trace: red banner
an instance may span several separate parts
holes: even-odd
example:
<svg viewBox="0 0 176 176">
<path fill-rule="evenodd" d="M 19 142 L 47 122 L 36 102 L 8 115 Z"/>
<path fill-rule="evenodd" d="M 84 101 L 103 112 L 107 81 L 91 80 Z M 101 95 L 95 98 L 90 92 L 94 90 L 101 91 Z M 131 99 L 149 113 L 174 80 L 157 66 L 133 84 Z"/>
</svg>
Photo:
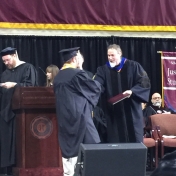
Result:
<svg viewBox="0 0 176 176">
<path fill-rule="evenodd" d="M 0 28 L 39 28 L 62 29 L 102 30 L 127 31 L 176 31 L 176 17 L 175 13 L 176 5 L 176 1 L 170 0 L 165 1 L 163 0 L 132 0 L 66 0 L 1 0 L 0 15 Z"/>
<path fill-rule="evenodd" d="M 176 111 L 176 52 L 162 52 L 162 58 L 161 56 L 162 62 L 163 80 L 163 89 L 164 101 L 164 105 L 170 109 L 172 109 L 175 113 Z"/>
</svg>

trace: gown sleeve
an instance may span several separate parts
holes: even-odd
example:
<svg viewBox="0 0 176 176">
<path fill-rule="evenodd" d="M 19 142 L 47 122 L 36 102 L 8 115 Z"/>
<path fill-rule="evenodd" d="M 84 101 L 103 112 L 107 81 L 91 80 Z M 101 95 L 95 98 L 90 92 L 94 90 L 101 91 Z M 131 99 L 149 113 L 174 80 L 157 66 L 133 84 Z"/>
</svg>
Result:
<svg viewBox="0 0 176 176">
<path fill-rule="evenodd" d="M 82 71 L 76 75 L 73 82 L 74 87 L 76 87 L 77 91 L 81 93 L 94 107 L 98 102 L 99 97 L 101 93 L 101 87 L 99 82 L 95 80 L 93 80 L 88 76 L 86 72 Z"/>
<path fill-rule="evenodd" d="M 140 99 L 141 102 L 148 102 L 150 91 L 150 86 L 151 88 L 150 81 L 147 74 L 140 64 L 136 63 L 136 65 L 134 67 L 135 71 L 134 69 L 134 75 L 133 73 L 134 77 L 134 82 L 133 86 L 134 85 L 131 89 L 133 93 L 133 97 L 134 96 Z"/>
<path fill-rule="evenodd" d="M 38 79 L 37 72 L 34 66 L 30 64 L 28 66 L 27 65 L 23 74 L 23 76 L 20 82 L 17 82 L 17 86 L 25 86 L 23 87 L 27 86 L 25 87 L 32 86 L 37 86 L 38 84 Z"/>
<path fill-rule="evenodd" d="M 105 90 L 105 70 L 104 72 L 103 67 L 98 67 L 97 70 L 97 72 L 93 78 L 94 80 L 98 81 L 101 85 L 101 92 L 103 93 Z"/>
</svg>

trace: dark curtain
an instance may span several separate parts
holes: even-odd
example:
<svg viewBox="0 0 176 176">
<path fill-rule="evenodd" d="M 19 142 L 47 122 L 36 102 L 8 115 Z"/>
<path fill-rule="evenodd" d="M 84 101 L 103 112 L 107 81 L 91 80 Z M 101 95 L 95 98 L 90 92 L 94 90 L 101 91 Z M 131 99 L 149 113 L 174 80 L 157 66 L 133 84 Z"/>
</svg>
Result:
<svg viewBox="0 0 176 176">
<path fill-rule="evenodd" d="M 4 36 L 0 36 L 0 50 L 4 49 L 4 48 L 9 46 L 16 47 L 17 49 L 20 60 L 32 63 L 38 71 L 39 75 L 40 85 L 43 86 L 46 78 L 43 72 L 38 68 L 41 67 L 45 71 L 46 67 L 51 64 L 56 64 L 60 69 L 62 65 L 62 60 L 58 52 L 62 49 L 67 48 L 80 46 L 82 48 L 80 50 L 84 56 L 85 60 L 84 65 L 83 64 L 84 69 L 95 73 L 97 67 L 104 64 L 107 60 L 107 53 L 106 49 L 109 44 L 115 43 L 120 45 L 123 52 L 123 56 L 129 59 L 134 60 L 140 63 L 144 68 L 148 74 L 150 78 L 152 87 L 151 90 L 151 94 L 155 92 L 161 92 L 161 55 L 156 52 L 159 51 L 175 51 L 176 43 L 176 39 L 165 39 L 151 38 L 117 37 L 113 36 L 109 37 L 77 37 L 47 36 L 6 36 L 2 35 Z M 2 62 L 0 65 L 0 74 L 5 68 L 5 67 Z"/>
</svg>

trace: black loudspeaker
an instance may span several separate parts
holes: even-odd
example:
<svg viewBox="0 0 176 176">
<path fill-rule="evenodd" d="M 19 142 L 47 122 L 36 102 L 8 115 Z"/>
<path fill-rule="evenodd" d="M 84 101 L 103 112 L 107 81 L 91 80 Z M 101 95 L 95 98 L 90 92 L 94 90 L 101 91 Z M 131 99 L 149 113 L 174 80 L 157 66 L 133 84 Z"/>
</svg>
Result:
<svg viewBox="0 0 176 176">
<path fill-rule="evenodd" d="M 144 145 L 143 143 L 119 143 L 115 144 L 81 144 L 80 147 L 79 152 L 78 159 L 75 170 L 75 176 L 145 176 L 146 172 L 147 149 Z"/>
</svg>

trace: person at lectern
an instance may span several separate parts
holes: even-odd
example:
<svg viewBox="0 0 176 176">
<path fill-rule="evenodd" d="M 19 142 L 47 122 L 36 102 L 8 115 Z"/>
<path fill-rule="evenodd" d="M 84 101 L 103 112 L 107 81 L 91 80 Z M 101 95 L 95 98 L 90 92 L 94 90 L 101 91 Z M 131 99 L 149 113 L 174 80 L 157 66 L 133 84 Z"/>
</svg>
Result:
<svg viewBox="0 0 176 176">
<path fill-rule="evenodd" d="M 107 143 L 114 143 L 121 142 L 125 143 L 130 142 L 143 142 L 143 117 L 141 105 L 141 102 L 148 102 L 150 90 L 150 81 L 145 71 L 139 63 L 126 58 L 122 57 L 122 51 L 119 45 L 113 44 L 108 46 L 107 51 L 108 62 L 104 65 L 97 68 L 97 72 L 95 75 L 94 79 L 100 82 L 102 86 L 102 94 L 103 92 L 102 98 L 104 98 L 104 105 L 102 102 L 102 108 L 105 114 L 107 122 Z M 125 94 L 129 94 L 129 98 L 127 98 L 119 102 L 114 105 L 108 104 L 108 100 L 116 95 L 121 94 L 121 93 Z"/>
<path fill-rule="evenodd" d="M 59 68 L 55 65 L 52 64 L 50 65 L 46 68 L 46 87 L 52 87 L 53 85 L 53 81 L 55 77 L 58 73 L 59 72 Z"/>
<path fill-rule="evenodd" d="M 74 167 L 76 163 L 79 149 L 80 143 L 92 144 L 99 143 L 100 139 L 97 131 L 94 125 L 92 117 L 92 108 L 96 106 L 101 92 L 101 87 L 99 82 L 92 80 L 85 71 L 78 68 L 82 59 L 79 51 L 79 47 L 74 48 L 64 49 L 60 51 L 65 64 L 63 66 L 55 77 L 53 86 L 56 99 L 56 111 L 58 123 L 58 134 L 60 149 L 61 147 L 63 166 L 64 172 L 64 176 L 68 175 L 73 176 L 74 172 Z"/>
<path fill-rule="evenodd" d="M 2 56 L 2 61 L 5 65 L 6 66 L 6 70 L 1 74 L 0 81 L 0 135 L 0 164 L 1 168 L 7 168 L 4 170 L 8 170 L 7 167 L 10 167 L 15 164 L 15 115 L 11 108 L 11 101 L 14 91 L 17 86 L 36 86 L 37 84 L 37 72 L 35 68 L 32 64 L 22 61 L 18 58 L 17 49 L 11 47 L 7 47 L 0 52 L 1 58 Z"/>
</svg>

